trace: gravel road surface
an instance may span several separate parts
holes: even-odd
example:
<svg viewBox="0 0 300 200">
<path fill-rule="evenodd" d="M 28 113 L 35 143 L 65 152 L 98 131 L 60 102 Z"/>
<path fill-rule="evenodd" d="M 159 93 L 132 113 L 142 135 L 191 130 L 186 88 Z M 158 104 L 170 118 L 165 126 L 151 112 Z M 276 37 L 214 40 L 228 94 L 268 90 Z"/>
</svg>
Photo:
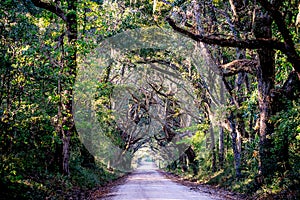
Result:
<svg viewBox="0 0 300 200">
<path fill-rule="evenodd" d="M 106 197 L 100 199 L 111 200 L 219 200 L 220 198 L 215 197 L 206 193 L 203 193 L 191 190 L 190 188 L 179 184 L 172 181 L 168 179 L 158 172 L 154 164 L 150 162 L 144 162 L 138 169 L 129 176 L 127 178 L 124 184 L 117 186 L 113 189 L 111 193 L 107 194 Z"/>
</svg>

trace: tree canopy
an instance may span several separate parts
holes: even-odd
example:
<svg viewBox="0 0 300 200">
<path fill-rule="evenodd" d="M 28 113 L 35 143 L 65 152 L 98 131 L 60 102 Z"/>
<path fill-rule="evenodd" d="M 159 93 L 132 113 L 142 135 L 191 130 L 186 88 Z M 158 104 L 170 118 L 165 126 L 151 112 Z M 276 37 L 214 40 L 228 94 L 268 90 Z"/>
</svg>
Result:
<svg viewBox="0 0 300 200">
<path fill-rule="evenodd" d="M 72 197 L 89 198 L 89 190 L 104 184 L 133 169 L 143 157 L 151 158 L 162 168 L 197 180 L 256 197 L 268 197 L 291 199 L 299 197 L 300 149 L 300 112 L 299 97 L 300 87 L 299 0 L 230 0 L 226 1 L 214 0 L 201 1 L 163 0 L 112 1 L 108 0 L 63 0 L 59 1 L 37 0 L 3 0 L 0 4 L 0 63 L 0 106 L 1 196 L 7 199 L 66 198 Z"/>
</svg>

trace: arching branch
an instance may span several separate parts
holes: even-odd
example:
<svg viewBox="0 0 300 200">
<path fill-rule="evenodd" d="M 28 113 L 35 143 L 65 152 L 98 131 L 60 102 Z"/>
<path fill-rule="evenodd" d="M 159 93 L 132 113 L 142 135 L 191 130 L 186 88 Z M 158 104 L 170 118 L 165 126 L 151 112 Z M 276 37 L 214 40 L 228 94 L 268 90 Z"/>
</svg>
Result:
<svg viewBox="0 0 300 200">
<path fill-rule="evenodd" d="M 265 7 L 265 9 L 269 11 L 274 19 L 286 42 L 280 42 L 276 40 L 272 39 L 267 39 L 261 38 L 240 40 L 232 38 L 224 38 L 214 35 L 199 35 L 195 34 L 176 25 L 176 23 L 170 18 L 165 19 L 173 29 L 178 32 L 196 41 L 201 42 L 212 45 L 216 45 L 224 47 L 236 47 L 250 49 L 259 49 L 263 48 L 272 49 L 276 49 L 281 51 L 286 54 L 289 61 L 293 66 L 298 75 L 299 80 L 300 78 L 300 57 L 297 53 L 295 49 L 294 44 L 287 29 L 283 19 L 279 11 L 276 10 L 273 6 L 267 7 L 271 4 L 264 0 L 260 0 L 261 4 Z"/>
<path fill-rule="evenodd" d="M 40 0 L 31 0 L 33 4 L 37 7 L 42 8 L 51 12 L 55 14 L 63 20 L 63 21 L 67 22 L 67 18 L 63 10 L 57 6 L 53 4 L 46 2 L 44 2 Z"/>
<path fill-rule="evenodd" d="M 259 38 L 257 39 L 252 39 L 240 40 L 232 38 L 224 38 L 214 35 L 207 35 L 207 36 L 195 34 L 176 25 L 176 24 L 171 18 L 167 18 L 166 20 L 173 29 L 178 32 L 196 41 L 201 42 L 212 45 L 216 45 L 224 47 L 235 47 L 251 49 L 259 49 L 263 47 L 266 48 L 276 49 L 280 50 L 284 52 L 286 51 L 285 47 L 285 43 L 277 41 L 278 40 L 268 39 Z"/>
</svg>

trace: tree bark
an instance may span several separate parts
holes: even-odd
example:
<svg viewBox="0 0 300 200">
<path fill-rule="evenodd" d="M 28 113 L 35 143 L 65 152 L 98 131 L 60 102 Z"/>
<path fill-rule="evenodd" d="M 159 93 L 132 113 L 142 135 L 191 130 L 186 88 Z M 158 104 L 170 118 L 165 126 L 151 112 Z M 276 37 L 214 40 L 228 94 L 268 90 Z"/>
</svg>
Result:
<svg viewBox="0 0 300 200">
<path fill-rule="evenodd" d="M 263 6 L 266 11 L 268 11 L 275 22 L 284 40 L 285 48 L 284 52 L 287 56 L 288 61 L 290 62 L 297 73 L 299 80 L 300 78 L 300 57 L 296 51 L 295 47 L 290 31 L 289 31 L 281 12 L 280 11 L 279 6 L 284 1 L 273 1 L 271 4 L 269 1 L 265 0 L 258 0 L 259 3 Z"/>
<path fill-rule="evenodd" d="M 260 114 L 260 125 L 259 134 L 260 138 L 259 153 L 260 157 L 259 164 L 259 174 L 262 178 L 261 183 L 263 181 L 264 177 L 270 173 L 271 173 L 273 167 L 271 157 L 270 150 L 270 146 L 271 142 L 270 140 L 271 134 L 273 130 L 273 126 L 270 122 L 271 112 L 272 111 L 271 104 L 271 92 L 274 87 L 275 74 L 274 51 L 267 48 L 263 48 L 258 50 L 260 65 L 257 71 L 258 87 L 258 99 Z M 270 16 L 264 13 L 261 14 L 262 17 L 256 19 L 255 27 L 254 31 L 257 38 L 264 38 L 268 39 L 272 37 L 271 26 L 271 22 Z"/>
</svg>

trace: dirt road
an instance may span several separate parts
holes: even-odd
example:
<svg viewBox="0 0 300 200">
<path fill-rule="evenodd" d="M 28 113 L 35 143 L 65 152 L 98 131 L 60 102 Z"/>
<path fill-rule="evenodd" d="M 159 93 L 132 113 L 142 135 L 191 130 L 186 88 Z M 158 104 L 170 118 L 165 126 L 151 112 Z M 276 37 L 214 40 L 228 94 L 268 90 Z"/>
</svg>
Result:
<svg viewBox="0 0 300 200">
<path fill-rule="evenodd" d="M 143 163 L 143 165 L 139 168 L 127 178 L 126 182 L 122 185 L 116 186 L 112 192 L 106 195 L 106 197 L 101 199 L 110 200 L 216 200 L 220 198 L 210 196 L 209 194 L 194 191 L 187 187 L 174 182 L 166 178 L 160 173 L 156 169 L 155 165 L 152 163 Z"/>
</svg>

